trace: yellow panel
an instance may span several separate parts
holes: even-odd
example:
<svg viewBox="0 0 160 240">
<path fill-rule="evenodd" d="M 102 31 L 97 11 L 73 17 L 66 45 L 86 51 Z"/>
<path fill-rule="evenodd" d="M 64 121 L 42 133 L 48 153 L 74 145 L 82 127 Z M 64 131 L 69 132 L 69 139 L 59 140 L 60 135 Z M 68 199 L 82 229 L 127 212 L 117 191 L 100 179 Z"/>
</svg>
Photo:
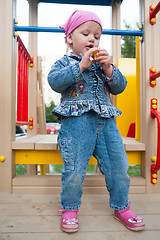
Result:
<svg viewBox="0 0 160 240">
<path fill-rule="evenodd" d="M 136 119 L 136 59 L 132 59 L 120 58 L 122 59 L 118 59 L 118 67 L 127 80 L 127 86 L 124 92 L 118 95 L 117 96 L 117 105 L 116 103 L 117 108 L 121 110 L 123 112 L 122 115 L 116 118 L 117 124 L 117 126 L 120 131 L 120 133 L 122 137 L 126 137 L 128 132 L 129 127 L 131 123 L 135 123 Z"/>
<path fill-rule="evenodd" d="M 37 150 L 18 150 L 20 151 L 16 151 L 15 156 L 15 163 L 18 164 L 63 164 L 62 158 L 59 150 L 50 151 L 48 150 L 42 151 L 44 150 L 35 151 Z M 92 157 L 89 162 L 89 164 L 95 165 L 97 164 L 97 160 L 93 157 Z"/>
<path fill-rule="evenodd" d="M 40 171 L 41 175 L 46 175 L 46 165 L 44 164 L 42 165 L 41 163 L 40 167 Z"/>
<path fill-rule="evenodd" d="M 19 150 L 15 152 L 15 163 L 18 164 L 63 164 L 61 155 L 59 150 L 50 151 L 48 150 L 43 151 L 41 150 L 38 151 L 34 150 Z M 127 152 L 127 155 L 129 160 L 129 164 L 132 165 L 137 164 L 141 164 L 141 153 L 139 152 Z M 90 165 L 95 165 L 97 164 L 97 160 L 92 156 L 92 157 L 89 162 Z"/>
<path fill-rule="evenodd" d="M 129 163 L 129 165 L 140 165 L 141 163 L 141 152 L 127 152 L 128 159 Z"/>
</svg>

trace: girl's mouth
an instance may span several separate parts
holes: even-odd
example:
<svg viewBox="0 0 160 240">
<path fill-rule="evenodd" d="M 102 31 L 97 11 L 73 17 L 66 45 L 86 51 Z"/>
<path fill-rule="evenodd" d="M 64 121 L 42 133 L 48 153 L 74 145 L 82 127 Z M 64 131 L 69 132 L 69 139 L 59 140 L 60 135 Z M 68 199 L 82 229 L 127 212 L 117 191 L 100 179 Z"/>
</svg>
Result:
<svg viewBox="0 0 160 240">
<path fill-rule="evenodd" d="M 86 47 L 87 51 L 88 50 L 94 47 L 93 46 L 92 44 L 88 45 Z"/>
</svg>

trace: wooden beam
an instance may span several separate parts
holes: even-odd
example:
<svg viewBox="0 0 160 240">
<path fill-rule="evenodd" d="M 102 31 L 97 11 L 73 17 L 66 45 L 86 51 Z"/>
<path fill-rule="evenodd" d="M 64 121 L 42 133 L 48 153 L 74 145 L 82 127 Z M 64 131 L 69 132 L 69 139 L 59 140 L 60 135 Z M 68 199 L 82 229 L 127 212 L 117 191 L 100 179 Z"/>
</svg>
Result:
<svg viewBox="0 0 160 240">
<path fill-rule="evenodd" d="M 25 176 L 16 176 L 13 180 L 13 193 L 27 193 L 32 194 L 30 193 L 37 194 L 60 194 L 61 190 L 61 175 L 35 176 L 29 176 L 23 175 Z M 106 187 L 105 181 L 103 175 L 99 174 L 100 175 L 93 175 L 95 176 L 87 175 L 85 178 L 83 185 L 84 194 L 104 194 L 108 193 Z M 145 193 L 145 179 L 139 176 L 131 176 L 131 182 L 130 193 Z"/>
<path fill-rule="evenodd" d="M 16 0 L 7 0 L 5 1 L 0 1 L 0 14 L 1 18 L 0 25 L 1 32 L 0 43 L 0 70 L 1 74 L 0 79 L 0 156 L 4 156 L 5 160 L 2 162 L 0 162 L 0 191 L 5 191 L 11 193 L 12 191 L 12 178 L 15 174 L 14 155 L 12 151 L 12 142 L 15 138 L 15 99 L 16 88 L 15 90 L 16 82 L 16 49 L 17 41 L 13 37 L 13 20 L 16 16 Z"/>
</svg>

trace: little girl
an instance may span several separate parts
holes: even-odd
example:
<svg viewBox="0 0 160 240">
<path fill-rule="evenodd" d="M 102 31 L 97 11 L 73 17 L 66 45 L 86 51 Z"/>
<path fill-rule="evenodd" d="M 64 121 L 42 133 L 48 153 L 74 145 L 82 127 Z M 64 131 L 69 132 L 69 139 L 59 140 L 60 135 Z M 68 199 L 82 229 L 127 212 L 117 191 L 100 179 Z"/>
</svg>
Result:
<svg viewBox="0 0 160 240">
<path fill-rule="evenodd" d="M 130 179 L 127 173 L 128 167 L 128 161 L 121 137 L 114 118 L 120 115 L 121 111 L 114 107 L 111 101 L 109 94 L 117 95 L 124 91 L 127 84 L 126 79 L 116 67 L 111 62 L 111 58 L 107 51 L 99 48 L 99 44 L 102 31 L 102 24 L 98 16 L 91 12 L 78 10 L 73 13 L 65 24 L 59 28 L 65 29 L 65 41 L 72 51 L 70 55 L 65 55 L 53 65 L 48 76 L 48 81 L 52 89 L 61 94 L 61 104 L 52 111 L 61 118 L 61 129 L 58 138 L 58 142 L 64 165 L 62 172 L 61 209 L 58 210 L 62 212 L 61 229 L 66 232 L 76 232 L 79 228 L 77 213 L 81 205 L 81 198 L 83 191 L 82 183 L 85 177 L 89 160 L 92 155 L 97 159 L 99 169 L 105 177 L 106 185 L 110 195 L 110 207 L 114 209 L 114 217 L 121 222 L 128 228 L 132 230 L 137 231 L 144 229 L 143 219 L 137 216 L 130 211 L 130 204 L 128 198 Z"/>
</svg>

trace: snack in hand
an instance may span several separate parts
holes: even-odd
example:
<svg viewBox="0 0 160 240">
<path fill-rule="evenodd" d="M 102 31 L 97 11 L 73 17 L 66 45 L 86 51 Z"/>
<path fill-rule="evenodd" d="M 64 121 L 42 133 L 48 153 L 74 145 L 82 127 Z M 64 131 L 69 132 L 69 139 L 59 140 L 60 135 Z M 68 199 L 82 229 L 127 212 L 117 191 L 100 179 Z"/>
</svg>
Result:
<svg viewBox="0 0 160 240">
<path fill-rule="evenodd" d="M 97 53 L 100 51 L 95 51 L 94 54 L 94 59 L 98 57 Z"/>
</svg>

